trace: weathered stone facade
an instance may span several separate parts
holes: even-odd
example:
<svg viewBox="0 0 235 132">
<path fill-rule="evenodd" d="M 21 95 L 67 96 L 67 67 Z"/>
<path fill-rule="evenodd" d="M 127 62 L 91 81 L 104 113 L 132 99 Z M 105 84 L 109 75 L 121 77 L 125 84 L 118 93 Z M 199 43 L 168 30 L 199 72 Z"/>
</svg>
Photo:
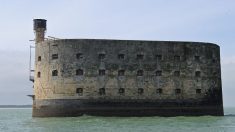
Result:
<svg viewBox="0 0 235 132">
<path fill-rule="evenodd" d="M 202 115 L 206 114 L 217 115 L 223 115 L 221 78 L 220 57 L 220 50 L 219 46 L 211 43 L 193 42 L 155 41 L 110 40 L 88 39 L 62 39 L 58 40 L 49 40 L 41 41 L 36 43 L 34 92 L 35 96 L 34 103 L 34 116 L 73 116 L 87 114 L 86 110 L 95 109 L 106 109 L 100 112 L 89 112 L 93 115 L 121 115 L 128 116 L 132 109 L 143 106 L 142 108 L 153 109 L 150 113 L 133 114 L 133 116 L 144 115 L 168 115 L 166 114 L 160 114 L 165 110 L 158 110 L 161 108 L 168 109 L 180 109 L 180 113 L 168 112 L 169 115 Z M 193 113 L 193 109 L 188 112 L 182 112 L 181 106 L 188 107 L 188 109 L 200 108 L 202 110 Z M 118 108 L 115 110 L 124 110 L 128 112 L 124 113 L 112 111 L 112 108 Z M 64 113 L 50 112 L 58 109 L 65 111 Z M 117 104 L 128 102 L 128 105 L 112 105 Z M 142 105 L 130 107 L 136 102 Z M 203 109 L 211 109 L 203 113 Z M 92 103 L 96 102 L 95 105 L 89 105 Z M 105 110 L 110 112 L 105 114 Z M 101 101 L 103 104 L 98 105 Z M 43 110 L 44 107 L 49 108 Z M 57 103 L 60 99 L 62 101 Z M 75 110 L 68 110 L 71 108 Z"/>
</svg>

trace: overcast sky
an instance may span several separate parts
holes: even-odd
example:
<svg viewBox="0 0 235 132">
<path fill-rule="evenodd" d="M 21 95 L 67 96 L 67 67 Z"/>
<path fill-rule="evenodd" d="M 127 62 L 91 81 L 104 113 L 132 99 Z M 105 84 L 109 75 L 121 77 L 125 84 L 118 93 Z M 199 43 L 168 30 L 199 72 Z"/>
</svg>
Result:
<svg viewBox="0 0 235 132">
<path fill-rule="evenodd" d="M 47 19 L 48 25 L 47 36 L 52 36 L 60 38 L 91 38 L 149 40 L 199 41 L 216 43 L 221 46 L 222 73 L 224 106 L 235 106 L 235 89 L 234 87 L 235 79 L 235 1 L 233 0 L 142 0 L 36 0 L 0 0 L 0 62 L 0 104 L 31 104 L 32 100 L 25 95 L 33 93 L 32 84 L 28 79 L 29 51 L 29 45 L 35 45 L 28 40 L 34 39 L 33 24 L 33 19 L 38 18 L 42 18 Z"/>
</svg>

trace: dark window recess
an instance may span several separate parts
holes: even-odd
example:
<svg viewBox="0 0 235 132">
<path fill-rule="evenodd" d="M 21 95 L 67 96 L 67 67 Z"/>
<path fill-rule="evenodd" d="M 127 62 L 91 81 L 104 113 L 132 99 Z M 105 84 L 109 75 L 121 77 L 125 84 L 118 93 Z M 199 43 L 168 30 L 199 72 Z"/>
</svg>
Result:
<svg viewBox="0 0 235 132">
<path fill-rule="evenodd" d="M 105 88 L 100 88 L 99 91 L 100 96 L 101 95 L 105 95 Z"/>
<path fill-rule="evenodd" d="M 123 54 L 118 54 L 118 59 L 124 59 L 125 57 L 125 55 Z"/>
<path fill-rule="evenodd" d="M 174 58 L 175 61 L 180 61 L 180 56 L 179 55 L 175 55 Z"/>
<path fill-rule="evenodd" d="M 99 70 L 99 74 L 100 76 L 104 76 L 105 74 L 105 70 Z"/>
<path fill-rule="evenodd" d="M 175 71 L 174 74 L 174 76 L 179 77 L 180 75 L 180 71 Z"/>
<path fill-rule="evenodd" d="M 138 88 L 138 94 L 140 95 L 144 93 L 144 89 L 142 88 Z"/>
<path fill-rule="evenodd" d="M 52 54 L 52 59 L 55 60 L 53 59 L 58 59 L 58 54 Z"/>
<path fill-rule="evenodd" d="M 83 75 L 84 73 L 82 69 L 78 69 L 77 71 L 76 69 L 76 75 Z"/>
<path fill-rule="evenodd" d="M 77 53 L 76 56 L 77 59 L 79 59 L 83 58 L 83 54 L 81 53 Z"/>
<path fill-rule="evenodd" d="M 120 88 L 118 92 L 120 93 L 118 94 L 124 94 L 125 93 L 125 89 L 124 88 Z"/>
<path fill-rule="evenodd" d="M 212 59 L 212 62 L 215 63 L 216 63 L 216 59 Z"/>
<path fill-rule="evenodd" d="M 196 94 L 201 94 L 201 89 L 196 89 Z"/>
<path fill-rule="evenodd" d="M 175 93 L 178 94 L 182 93 L 181 92 L 181 89 L 175 89 Z"/>
<path fill-rule="evenodd" d="M 200 56 L 196 56 L 194 57 L 195 61 L 200 61 Z"/>
<path fill-rule="evenodd" d="M 41 73 L 39 71 L 37 74 L 38 79 L 39 78 L 41 77 Z"/>
<path fill-rule="evenodd" d="M 156 90 L 157 95 L 158 94 L 162 94 L 163 90 L 160 88 Z"/>
<path fill-rule="evenodd" d="M 52 72 L 52 76 L 58 76 L 58 71 L 57 70 L 53 70 Z"/>
<path fill-rule="evenodd" d="M 157 72 L 156 70 L 156 76 L 162 76 L 162 71 L 158 70 Z"/>
<path fill-rule="evenodd" d="M 76 91 L 77 94 L 82 95 L 83 93 L 83 88 L 77 88 Z"/>
<path fill-rule="evenodd" d="M 162 60 L 162 55 L 156 55 L 156 59 L 158 60 Z"/>
<path fill-rule="evenodd" d="M 196 77 L 200 77 L 201 76 L 201 72 L 200 71 L 196 71 L 195 74 Z"/>
<path fill-rule="evenodd" d="M 41 56 L 38 56 L 38 61 L 41 61 Z"/>
<path fill-rule="evenodd" d="M 119 70 L 118 72 L 118 76 L 124 76 L 125 74 L 125 70 Z"/>
<path fill-rule="evenodd" d="M 100 55 L 98 56 L 100 60 L 105 59 L 105 54 L 104 53 L 100 53 L 102 54 L 98 54 Z"/>
<path fill-rule="evenodd" d="M 143 60 L 144 59 L 144 55 L 142 54 L 137 54 L 137 59 L 139 60 Z"/>
<path fill-rule="evenodd" d="M 217 72 L 213 72 L 213 75 L 216 76 L 217 76 Z"/>
<path fill-rule="evenodd" d="M 143 70 L 138 70 L 137 72 L 137 76 L 143 76 Z"/>
</svg>

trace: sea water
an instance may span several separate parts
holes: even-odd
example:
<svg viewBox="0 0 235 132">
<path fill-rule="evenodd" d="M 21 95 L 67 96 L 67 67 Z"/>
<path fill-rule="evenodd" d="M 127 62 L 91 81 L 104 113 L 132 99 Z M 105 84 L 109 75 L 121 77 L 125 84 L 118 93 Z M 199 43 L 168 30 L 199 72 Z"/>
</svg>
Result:
<svg viewBox="0 0 235 132">
<path fill-rule="evenodd" d="M 28 108 L 0 108 L 0 132 L 235 132 L 235 108 L 225 108 L 225 116 L 220 117 L 212 116 L 188 117 L 178 116 L 180 117 L 105 117 L 87 116 L 75 117 L 43 118 L 32 118 L 32 109 Z"/>
</svg>

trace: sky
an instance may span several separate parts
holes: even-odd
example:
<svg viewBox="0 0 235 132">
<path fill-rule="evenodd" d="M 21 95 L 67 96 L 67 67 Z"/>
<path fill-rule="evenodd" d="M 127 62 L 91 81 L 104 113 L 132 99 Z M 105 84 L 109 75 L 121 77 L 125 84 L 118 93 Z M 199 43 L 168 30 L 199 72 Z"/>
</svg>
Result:
<svg viewBox="0 0 235 132">
<path fill-rule="evenodd" d="M 29 46 L 35 43 L 28 40 L 34 39 L 33 24 L 33 19 L 39 18 L 43 19 L 47 19 L 47 29 L 46 36 L 53 36 L 59 38 L 83 38 L 106 39 L 148 40 L 195 41 L 217 43 L 221 49 L 221 56 L 222 76 L 224 107 L 235 107 L 235 89 L 234 87 L 235 77 L 235 1 L 233 0 L 155 0 L 49 0 L 0 0 L 0 62 L 0 105 L 13 104 L 19 105 L 24 104 L 32 104 L 32 100 L 25 95 L 33 94 L 33 83 L 29 81 Z"/>
</svg>

